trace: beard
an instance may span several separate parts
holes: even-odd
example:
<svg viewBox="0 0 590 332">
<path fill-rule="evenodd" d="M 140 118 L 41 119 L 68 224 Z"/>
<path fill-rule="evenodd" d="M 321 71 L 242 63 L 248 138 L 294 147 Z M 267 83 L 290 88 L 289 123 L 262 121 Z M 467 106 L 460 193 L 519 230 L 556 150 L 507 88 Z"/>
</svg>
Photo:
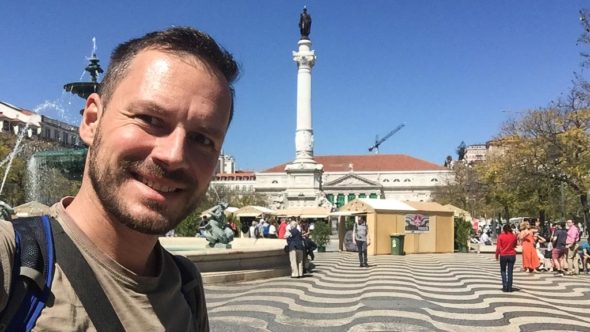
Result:
<svg viewBox="0 0 590 332">
<path fill-rule="evenodd" d="M 96 134 L 95 139 L 89 153 L 89 177 L 94 190 L 102 206 L 108 215 L 115 221 L 143 234 L 154 235 L 161 235 L 173 229 L 187 216 L 195 209 L 204 194 L 195 194 L 190 196 L 188 201 L 179 208 L 171 209 L 165 204 L 148 200 L 138 202 L 149 210 L 150 214 L 134 215 L 131 211 L 129 200 L 121 194 L 120 190 L 126 181 L 133 180 L 139 181 L 132 174 L 142 174 L 165 178 L 181 183 L 194 183 L 198 187 L 196 180 L 184 171 L 168 171 L 161 166 L 148 159 L 140 160 L 120 160 L 117 165 L 113 165 L 101 159 L 101 152 L 108 153 L 102 149 L 102 136 L 99 124 Z"/>
</svg>

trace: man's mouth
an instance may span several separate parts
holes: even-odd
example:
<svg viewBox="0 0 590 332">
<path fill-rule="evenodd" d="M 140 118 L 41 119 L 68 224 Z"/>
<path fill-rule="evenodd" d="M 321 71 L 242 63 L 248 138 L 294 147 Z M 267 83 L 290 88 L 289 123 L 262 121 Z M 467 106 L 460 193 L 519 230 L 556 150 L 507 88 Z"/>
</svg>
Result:
<svg viewBox="0 0 590 332">
<path fill-rule="evenodd" d="M 157 183 L 153 181 L 144 178 L 140 176 L 135 177 L 141 182 L 152 189 L 153 189 L 159 192 L 165 193 L 169 193 L 173 192 L 180 191 L 180 189 L 176 187 L 172 187 Z"/>
</svg>

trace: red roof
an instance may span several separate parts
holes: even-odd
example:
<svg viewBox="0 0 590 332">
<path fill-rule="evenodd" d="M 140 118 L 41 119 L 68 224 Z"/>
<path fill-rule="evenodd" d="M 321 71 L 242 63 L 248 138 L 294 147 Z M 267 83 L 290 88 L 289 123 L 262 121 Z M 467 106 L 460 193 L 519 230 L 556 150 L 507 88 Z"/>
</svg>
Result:
<svg viewBox="0 0 590 332">
<path fill-rule="evenodd" d="M 215 175 L 217 178 L 222 177 L 231 178 L 242 177 L 255 176 L 255 173 L 251 171 L 239 171 L 235 173 L 218 173 Z"/>
<path fill-rule="evenodd" d="M 352 164 L 352 168 L 355 172 L 388 171 L 422 171 L 447 170 L 442 166 L 406 155 L 400 154 L 369 154 L 367 155 L 346 155 L 324 156 L 315 156 L 313 159 L 324 166 L 324 172 L 345 172 L 350 171 L 350 164 Z M 286 164 L 281 164 L 263 171 L 265 173 L 284 172 Z"/>
</svg>

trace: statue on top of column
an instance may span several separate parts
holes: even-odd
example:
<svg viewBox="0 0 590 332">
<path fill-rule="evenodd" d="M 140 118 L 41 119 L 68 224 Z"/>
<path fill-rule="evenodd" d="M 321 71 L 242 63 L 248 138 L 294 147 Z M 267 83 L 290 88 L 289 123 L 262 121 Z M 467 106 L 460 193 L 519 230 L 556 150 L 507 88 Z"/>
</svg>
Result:
<svg viewBox="0 0 590 332">
<path fill-rule="evenodd" d="M 309 39 L 309 33 L 310 35 L 312 21 L 311 17 L 307 12 L 307 8 L 305 7 L 304 6 L 303 11 L 300 15 L 299 26 L 301 35 L 301 39 Z"/>
</svg>

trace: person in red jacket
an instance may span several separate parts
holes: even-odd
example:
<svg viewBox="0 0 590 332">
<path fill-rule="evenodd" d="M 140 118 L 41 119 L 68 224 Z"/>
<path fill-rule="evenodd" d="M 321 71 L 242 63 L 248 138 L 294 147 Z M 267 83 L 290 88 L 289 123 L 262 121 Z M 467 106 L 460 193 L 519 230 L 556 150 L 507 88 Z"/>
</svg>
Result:
<svg viewBox="0 0 590 332">
<path fill-rule="evenodd" d="M 496 260 L 500 259 L 500 264 L 503 288 L 502 289 L 503 292 L 512 292 L 513 290 L 512 286 L 513 276 L 513 269 L 516 259 L 516 254 L 517 238 L 509 224 L 503 225 L 503 233 L 498 236 L 496 248 Z"/>
</svg>

